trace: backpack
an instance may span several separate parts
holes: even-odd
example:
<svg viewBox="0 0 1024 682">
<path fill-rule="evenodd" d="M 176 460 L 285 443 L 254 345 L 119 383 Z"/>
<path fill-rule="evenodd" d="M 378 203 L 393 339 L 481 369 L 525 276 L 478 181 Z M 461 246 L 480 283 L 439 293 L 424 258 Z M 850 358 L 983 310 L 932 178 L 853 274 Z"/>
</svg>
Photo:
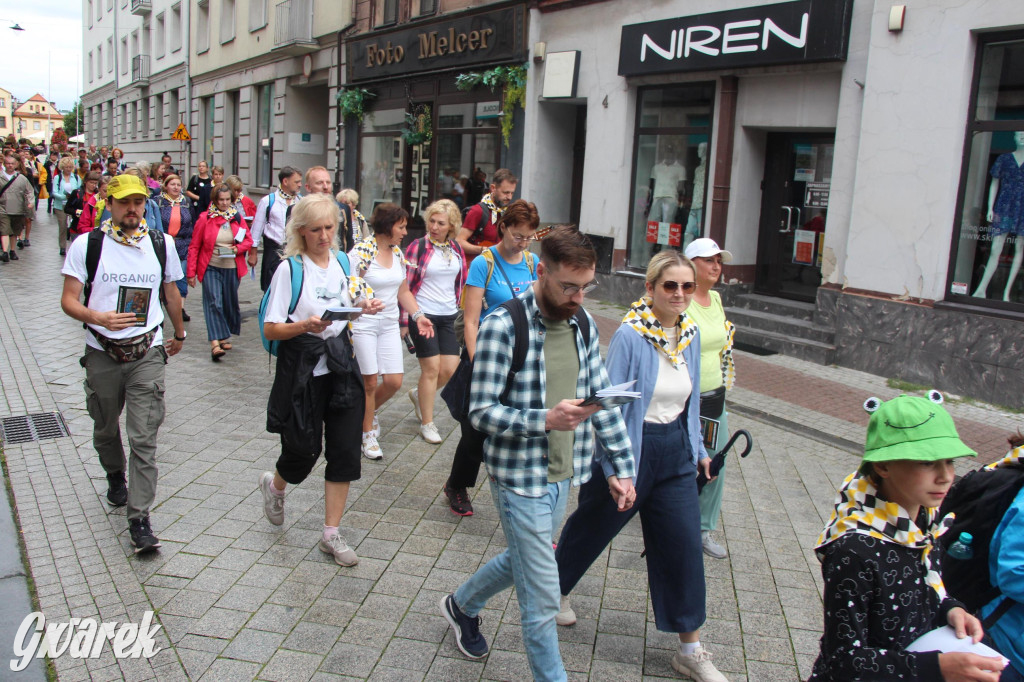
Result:
<svg viewBox="0 0 1024 682">
<path fill-rule="evenodd" d="M 951 528 L 940 537 L 939 541 L 945 551 L 965 531 L 972 535 L 973 559 L 957 560 L 945 555 L 942 567 L 943 581 L 951 596 L 962 601 L 973 614 L 1002 594 L 1000 590 L 991 584 L 989 562 L 991 540 L 1004 515 L 1024 485 L 1024 467 L 1010 465 L 973 471 L 967 474 L 953 485 L 940 507 L 939 517 L 954 511 L 956 518 Z M 1015 604 L 1014 600 L 1006 598 L 984 623 L 986 629 Z"/>
<path fill-rule="evenodd" d="M 498 306 L 508 310 L 513 324 L 514 336 L 511 365 L 504 388 L 499 397 L 499 402 L 505 404 L 515 378 L 524 365 L 529 345 L 528 333 L 529 327 L 524 303 L 517 297 L 504 302 Z M 454 419 L 461 420 L 468 418 L 472 364 L 464 354 L 455 372 L 442 390 L 441 395 Z M 574 315 L 586 346 L 589 346 L 591 329 L 589 318 L 582 307 Z"/>
<path fill-rule="evenodd" d="M 463 302 L 460 300 L 456 319 L 454 323 L 454 328 L 459 346 L 465 346 L 465 339 L 464 334 L 465 326 Z M 485 282 L 483 288 L 485 292 L 493 275 L 495 267 L 495 262 L 493 253 L 490 248 L 486 248 L 481 252 L 480 257 L 483 258 L 487 265 L 487 272 Z M 536 257 L 531 251 L 526 251 L 524 254 L 525 262 L 532 277 L 535 273 Z M 482 310 L 487 308 L 486 299 L 486 295 L 482 299 Z M 505 283 L 511 285 L 510 281 Z"/>
<path fill-rule="evenodd" d="M 304 278 L 304 274 L 301 256 L 296 255 L 286 259 L 289 265 L 291 278 L 291 296 L 288 311 L 289 316 L 293 314 L 301 294 Z M 258 327 L 263 346 L 269 354 L 276 357 L 280 346 L 280 341 L 267 339 L 264 333 L 264 324 L 270 296 L 271 289 L 268 287 L 261 300 L 258 313 Z M 336 257 L 346 277 L 350 276 L 350 265 L 347 253 L 338 250 Z"/>
<path fill-rule="evenodd" d="M 275 190 L 269 194 L 268 204 L 265 213 L 265 221 L 269 222 L 271 210 L 276 198 L 277 191 Z M 300 193 L 296 193 L 296 201 L 304 196 Z M 290 209 L 295 205 L 293 204 L 288 208 Z"/>
<path fill-rule="evenodd" d="M 91 295 L 93 281 L 97 273 L 104 241 L 104 231 L 97 229 L 92 231 L 87 235 L 86 264 L 87 277 L 83 289 L 83 303 L 87 308 Z M 148 234 L 152 242 L 155 253 L 160 266 L 160 285 L 164 283 L 167 257 L 164 233 L 156 230 L 149 230 Z"/>
<path fill-rule="evenodd" d="M 65 203 L 64 212 L 68 216 L 69 220 L 68 228 L 72 233 L 77 232 L 77 228 L 84 206 L 82 199 L 82 189 L 79 188 L 72 191 L 68 196 Z"/>
</svg>

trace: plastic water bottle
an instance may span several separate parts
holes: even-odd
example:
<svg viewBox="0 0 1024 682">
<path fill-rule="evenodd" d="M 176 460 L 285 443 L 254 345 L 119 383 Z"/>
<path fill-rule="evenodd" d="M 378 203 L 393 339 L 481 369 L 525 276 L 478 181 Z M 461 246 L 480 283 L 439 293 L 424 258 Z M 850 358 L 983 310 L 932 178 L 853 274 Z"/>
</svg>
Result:
<svg viewBox="0 0 1024 682">
<path fill-rule="evenodd" d="M 960 560 L 970 560 L 974 556 L 972 544 L 973 538 L 971 534 L 967 532 L 961 532 L 958 540 L 951 544 L 947 552 L 948 557 Z"/>
</svg>

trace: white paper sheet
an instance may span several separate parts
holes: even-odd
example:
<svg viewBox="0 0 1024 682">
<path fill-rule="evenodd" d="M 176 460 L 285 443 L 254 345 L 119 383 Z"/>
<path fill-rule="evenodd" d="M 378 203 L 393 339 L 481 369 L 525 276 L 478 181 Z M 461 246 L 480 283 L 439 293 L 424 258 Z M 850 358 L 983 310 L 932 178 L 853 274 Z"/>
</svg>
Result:
<svg viewBox="0 0 1024 682">
<path fill-rule="evenodd" d="M 983 656 L 1000 658 L 1005 666 L 1009 661 L 996 651 L 982 643 L 974 643 L 971 637 L 967 636 L 961 639 L 956 638 L 955 630 L 949 625 L 928 632 L 910 644 L 906 650 L 912 652 L 938 651 L 944 653 L 958 652 L 973 653 Z"/>
</svg>

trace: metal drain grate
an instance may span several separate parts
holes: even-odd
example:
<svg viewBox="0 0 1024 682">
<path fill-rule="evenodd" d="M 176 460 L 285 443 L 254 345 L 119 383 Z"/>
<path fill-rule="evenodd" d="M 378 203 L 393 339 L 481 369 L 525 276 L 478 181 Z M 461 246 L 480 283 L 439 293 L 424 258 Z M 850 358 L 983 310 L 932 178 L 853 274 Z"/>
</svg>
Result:
<svg viewBox="0 0 1024 682">
<path fill-rule="evenodd" d="M 0 421 L 0 439 L 6 444 L 14 444 L 32 442 L 45 439 L 62 438 L 70 435 L 62 416 L 60 413 L 51 412 L 4 418 Z"/>
</svg>

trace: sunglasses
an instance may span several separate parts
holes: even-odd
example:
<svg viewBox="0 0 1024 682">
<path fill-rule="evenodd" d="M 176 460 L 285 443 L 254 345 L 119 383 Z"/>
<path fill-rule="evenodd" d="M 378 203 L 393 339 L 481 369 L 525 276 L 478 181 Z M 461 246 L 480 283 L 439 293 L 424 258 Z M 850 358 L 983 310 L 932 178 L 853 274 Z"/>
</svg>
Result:
<svg viewBox="0 0 1024 682">
<path fill-rule="evenodd" d="M 667 293 L 674 293 L 681 288 L 683 293 L 689 294 L 695 292 L 697 286 L 695 281 L 683 282 L 678 282 L 670 280 L 666 280 L 661 283 L 663 290 Z"/>
</svg>

